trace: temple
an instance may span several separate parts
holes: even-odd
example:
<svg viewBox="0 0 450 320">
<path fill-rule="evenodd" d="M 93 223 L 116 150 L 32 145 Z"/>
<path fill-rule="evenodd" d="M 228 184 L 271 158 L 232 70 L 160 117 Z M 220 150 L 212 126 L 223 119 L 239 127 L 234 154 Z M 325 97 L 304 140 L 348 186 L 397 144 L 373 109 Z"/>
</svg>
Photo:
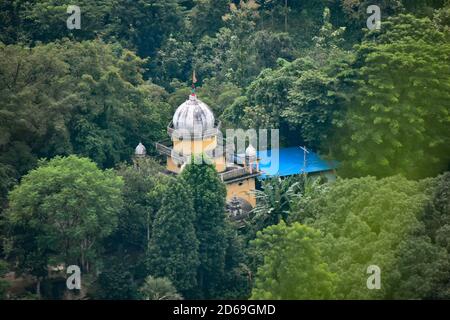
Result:
<svg viewBox="0 0 450 320">
<path fill-rule="evenodd" d="M 204 155 L 213 163 L 221 179 L 227 187 L 227 209 L 232 220 L 243 220 L 257 203 L 254 193 L 255 187 L 255 178 L 260 175 L 259 166 L 256 149 L 250 145 L 246 149 L 242 164 L 227 162 L 227 159 L 235 159 L 239 155 L 225 156 L 222 136 L 220 131 L 221 122 L 215 119 L 214 115 L 208 105 L 201 101 L 193 91 L 189 98 L 177 108 L 167 128 L 169 140 L 156 143 L 156 150 L 166 157 L 166 173 L 171 174 L 177 174 L 181 173 L 185 165 L 191 161 L 192 157 Z M 140 144 L 136 149 L 136 154 L 144 149 Z"/>
<path fill-rule="evenodd" d="M 321 176 L 330 182 L 336 178 L 335 168 L 339 165 L 336 161 L 323 160 L 315 153 L 305 147 L 292 147 L 257 151 L 250 143 L 242 154 L 237 154 L 233 145 L 227 148 L 222 137 L 221 128 L 221 122 L 217 120 L 208 105 L 197 97 L 193 79 L 193 89 L 187 100 L 176 109 L 171 122 L 167 126 L 168 139 L 155 144 L 156 150 L 166 158 L 166 164 L 165 173 L 176 175 L 182 172 L 185 166 L 193 159 L 205 159 L 214 165 L 221 180 L 225 183 L 227 190 L 227 209 L 230 219 L 241 225 L 243 220 L 248 217 L 249 213 L 256 205 L 256 178 L 263 179 L 274 177 L 284 177 L 294 175 L 303 174 L 313 177 Z M 140 142 L 135 151 L 135 159 L 146 156 L 146 147 Z M 277 156 L 272 156 L 273 152 Z"/>
</svg>

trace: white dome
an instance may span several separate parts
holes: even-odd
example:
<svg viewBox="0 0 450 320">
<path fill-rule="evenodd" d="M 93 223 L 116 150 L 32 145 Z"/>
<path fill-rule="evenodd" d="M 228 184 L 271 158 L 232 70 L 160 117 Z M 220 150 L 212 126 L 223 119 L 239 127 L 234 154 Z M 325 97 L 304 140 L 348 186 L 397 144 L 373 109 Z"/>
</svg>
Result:
<svg viewBox="0 0 450 320">
<path fill-rule="evenodd" d="M 146 150 L 145 146 L 141 143 L 139 143 L 137 147 L 135 149 L 135 155 L 140 156 L 142 156 L 146 155 Z"/>
<path fill-rule="evenodd" d="M 179 106 L 175 112 L 173 118 L 173 128 L 177 130 L 179 129 L 183 129 L 187 130 L 192 133 L 194 132 L 194 128 L 198 131 L 204 132 L 206 130 L 213 129 L 214 127 L 215 119 L 213 113 L 210 109 L 207 104 L 198 99 L 195 94 L 191 94 L 188 100 Z"/>
<path fill-rule="evenodd" d="M 255 148 L 250 144 L 247 148 L 245 152 L 246 157 L 251 158 L 256 158 L 257 156 L 257 152 Z"/>
</svg>

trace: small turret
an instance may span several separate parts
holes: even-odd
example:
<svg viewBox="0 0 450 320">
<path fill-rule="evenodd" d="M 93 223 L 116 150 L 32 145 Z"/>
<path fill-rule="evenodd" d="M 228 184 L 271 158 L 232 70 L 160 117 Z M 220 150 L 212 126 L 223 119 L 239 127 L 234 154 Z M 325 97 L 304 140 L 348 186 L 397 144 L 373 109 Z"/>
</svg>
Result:
<svg viewBox="0 0 450 320">
<path fill-rule="evenodd" d="M 255 148 L 250 144 L 247 148 L 245 152 L 245 166 L 246 166 L 250 169 L 250 173 L 253 173 L 253 166 L 256 165 L 256 170 L 259 171 L 259 165 L 257 157 L 257 152 Z"/>
<path fill-rule="evenodd" d="M 146 147 L 140 142 L 136 148 L 135 149 L 135 156 L 138 157 L 145 157 L 146 155 Z"/>
</svg>

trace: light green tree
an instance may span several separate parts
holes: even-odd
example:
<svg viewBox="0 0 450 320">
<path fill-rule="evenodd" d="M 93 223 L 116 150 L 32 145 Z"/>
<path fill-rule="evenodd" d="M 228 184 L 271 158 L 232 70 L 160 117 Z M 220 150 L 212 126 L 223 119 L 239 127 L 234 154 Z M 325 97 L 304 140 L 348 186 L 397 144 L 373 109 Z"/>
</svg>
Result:
<svg viewBox="0 0 450 320">
<path fill-rule="evenodd" d="M 423 209 L 427 196 L 420 190 L 418 182 L 408 180 L 400 176 L 396 176 L 379 180 L 372 177 L 354 179 L 340 180 L 324 187 L 309 200 L 307 204 L 302 204 L 303 212 L 297 216 L 302 218 L 302 222 L 322 232 L 323 236 L 320 247 L 331 271 L 337 274 L 338 280 L 334 297 L 342 299 L 367 299 L 384 298 L 389 296 L 390 289 L 394 284 L 393 278 L 399 274 L 401 268 L 398 263 L 397 255 L 411 235 L 420 225 L 419 215 Z M 368 290 L 366 284 L 368 276 L 367 269 L 371 265 L 377 265 L 381 270 L 382 283 L 380 290 Z"/>
<path fill-rule="evenodd" d="M 258 233 L 257 239 L 251 243 L 263 259 L 263 263 L 258 268 L 251 298 L 256 299 L 329 299 L 334 297 L 336 277 L 330 270 L 322 255 L 319 245 L 320 233 L 311 228 L 297 223 L 288 226 L 283 221 L 277 225 L 271 226 Z"/>
<path fill-rule="evenodd" d="M 316 189 L 318 189 L 321 183 L 320 179 L 313 180 L 305 175 L 287 177 L 275 177 L 262 181 L 261 186 L 261 190 L 255 190 L 256 204 L 255 208 L 251 211 L 251 219 L 246 226 L 249 230 L 248 235 L 252 240 L 256 235 L 257 231 L 260 231 L 269 226 L 277 224 L 281 221 L 287 222 L 291 211 L 299 205 L 301 199 L 307 199 L 310 194 Z"/>
<path fill-rule="evenodd" d="M 176 289 L 168 278 L 155 278 L 149 275 L 145 280 L 144 284 L 141 286 L 140 291 L 145 300 L 181 300 L 182 298 L 180 294 L 178 294 Z"/>
<path fill-rule="evenodd" d="M 68 265 L 75 264 L 80 266 L 84 272 L 89 272 L 99 259 L 102 248 L 101 241 L 113 232 L 117 226 L 117 215 L 122 205 L 121 189 L 124 182 L 110 170 L 102 171 L 89 159 L 70 156 L 68 157 L 56 157 L 49 161 L 42 161 L 37 169 L 31 171 L 22 179 L 20 184 L 9 194 L 9 207 L 5 214 L 5 224 L 9 240 L 8 257 L 17 263 L 19 271 L 29 273 L 38 277 L 45 277 L 48 273 L 47 266 L 62 263 Z"/>
<path fill-rule="evenodd" d="M 438 30 L 428 18 L 418 19 L 410 15 L 401 15 L 387 20 L 382 26 L 381 32 L 375 30 L 367 34 L 366 38 L 359 47 L 354 67 L 357 74 L 354 80 L 355 89 L 349 100 L 345 122 L 338 131 L 339 140 L 331 146 L 337 158 L 342 160 L 341 174 L 348 176 L 364 176 L 369 174 L 382 177 L 400 173 L 411 178 L 419 178 L 433 176 L 445 170 L 450 160 L 448 150 L 450 131 L 449 109 L 450 91 L 450 44 L 448 35 Z"/>
<path fill-rule="evenodd" d="M 423 212 L 419 215 L 420 223 L 409 238 L 405 240 L 396 256 L 399 272 L 393 275 L 393 284 L 390 290 L 390 298 L 401 299 L 448 299 L 450 295 L 450 284 L 449 280 L 450 268 L 450 200 L 449 196 L 450 186 L 450 172 L 432 179 L 426 179 L 420 183 L 428 199 Z"/>
</svg>

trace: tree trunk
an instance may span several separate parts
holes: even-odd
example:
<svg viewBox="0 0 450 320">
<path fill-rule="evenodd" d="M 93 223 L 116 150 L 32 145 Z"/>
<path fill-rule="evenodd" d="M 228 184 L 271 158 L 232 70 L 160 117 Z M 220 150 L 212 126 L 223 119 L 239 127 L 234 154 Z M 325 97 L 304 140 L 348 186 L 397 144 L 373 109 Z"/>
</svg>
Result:
<svg viewBox="0 0 450 320">
<path fill-rule="evenodd" d="M 288 0 L 285 0 L 285 32 L 289 31 L 287 30 L 288 28 Z"/>
<path fill-rule="evenodd" d="M 85 265 L 84 252 L 83 248 L 82 250 L 80 260 L 82 270 L 83 268 L 84 270 Z"/>
<path fill-rule="evenodd" d="M 38 297 L 38 299 L 41 299 L 41 278 L 39 277 L 37 278 L 36 289 L 36 294 Z"/>
<path fill-rule="evenodd" d="M 261 30 L 264 30 L 264 16 L 265 12 L 263 11 L 262 10 L 261 17 Z"/>
<path fill-rule="evenodd" d="M 147 211 L 147 249 L 149 249 L 150 241 L 150 213 L 148 209 Z"/>
</svg>

